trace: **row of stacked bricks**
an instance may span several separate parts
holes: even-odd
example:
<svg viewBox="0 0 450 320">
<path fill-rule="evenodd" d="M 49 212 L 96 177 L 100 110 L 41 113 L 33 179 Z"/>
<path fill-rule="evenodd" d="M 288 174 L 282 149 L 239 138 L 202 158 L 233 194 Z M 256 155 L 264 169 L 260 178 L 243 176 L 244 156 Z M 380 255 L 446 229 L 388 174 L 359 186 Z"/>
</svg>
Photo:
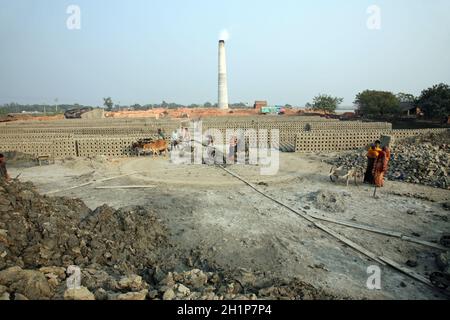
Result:
<svg viewBox="0 0 450 320">
<path fill-rule="evenodd" d="M 444 132 L 449 129 L 430 129 L 392 130 L 377 130 L 369 129 L 365 130 L 361 129 L 359 130 L 327 130 L 298 133 L 295 148 L 296 152 L 333 152 L 353 150 L 368 146 L 368 145 L 376 140 L 380 139 L 382 135 L 388 135 L 396 140 L 411 137 L 423 135 L 431 133 L 439 133 Z"/>
<path fill-rule="evenodd" d="M 320 122 L 327 123 L 334 123 L 339 121 L 335 119 L 328 119 L 314 116 L 296 117 L 285 117 L 281 118 L 276 116 L 259 116 L 257 117 L 247 117 L 209 118 L 202 122 L 203 129 L 216 129 L 221 131 L 223 138 L 223 143 L 226 143 L 226 132 L 229 131 L 242 129 L 246 133 L 247 141 L 252 148 L 259 145 L 268 145 L 277 149 L 280 145 L 291 145 L 294 147 L 297 133 L 306 131 L 311 124 Z M 255 146 L 255 138 L 257 142 Z"/>
<path fill-rule="evenodd" d="M 31 138 L 3 139 L 3 136 L 0 142 L 0 151 L 5 152 L 19 152 L 37 157 L 40 156 L 50 156 L 53 158 L 64 158 L 76 156 L 76 147 L 74 139 L 57 138 L 53 137 L 43 138 L 42 136 L 39 138 Z"/>
<path fill-rule="evenodd" d="M 177 120 L 120 119 L 108 119 L 104 120 L 70 120 L 50 122 L 26 122 L 25 126 L 21 123 L 16 123 L 5 125 L 0 125 L 0 151 L 19 151 L 37 156 L 44 155 L 49 155 L 55 158 L 62 158 L 74 156 L 93 156 L 102 155 L 114 157 L 129 156 L 134 154 L 131 148 L 133 143 L 142 138 L 156 138 L 157 129 L 162 129 L 166 134 L 167 139 L 170 139 L 170 132 L 180 128 L 192 128 L 190 121 L 185 119 Z M 243 129 L 247 133 L 246 138 L 249 142 L 259 141 L 258 145 L 269 145 L 273 147 L 280 145 L 293 145 L 298 152 L 314 152 L 350 150 L 364 146 L 384 134 L 390 134 L 401 138 L 421 134 L 424 130 L 392 130 L 392 126 L 387 123 L 342 122 L 331 119 L 325 119 L 317 117 L 262 117 L 222 118 L 209 118 L 202 121 L 203 132 L 208 129 L 218 129 L 223 135 L 222 143 L 227 144 L 227 130 Z M 279 131 L 271 132 L 271 128 Z M 256 146 L 253 142 L 252 147 Z"/>
<path fill-rule="evenodd" d="M 17 151 L 37 156 L 47 155 L 57 158 L 63 158 L 77 156 L 91 156 L 102 155 L 114 157 L 128 156 L 133 154 L 131 147 L 133 143 L 142 138 L 156 137 L 156 129 L 162 129 L 170 140 L 170 132 L 183 127 L 190 127 L 190 122 L 185 120 L 165 121 L 157 121 L 145 119 L 128 119 L 119 121 L 107 119 L 108 120 L 72 120 L 45 122 L 34 122 L 10 123 L 0 125 L 0 134 L 2 138 L 0 142 L 0 151 Z M 273 118 L 264 118 L 263 122 L 242 118 L 236 125 L 232 120 L 234 119 L 217 121 L 209 127 L 221 129 L 224 133 L 224 144 L 226 136 L 226 130 L 235 128 L 252 129 L 247 132 L 247 140 L 252 142 L 258 139 L 266 144 L 271 142 L 272 136 L 270 130 L 266 134 L 262 133 L 261 129 L 277 129 L 285 133 L 280 136 L 295 142 L 295 132 L 304 130 L 306 121 L 283 121 Z M 272 144 L 278 143 L 278 139 Z"/>
</svg>

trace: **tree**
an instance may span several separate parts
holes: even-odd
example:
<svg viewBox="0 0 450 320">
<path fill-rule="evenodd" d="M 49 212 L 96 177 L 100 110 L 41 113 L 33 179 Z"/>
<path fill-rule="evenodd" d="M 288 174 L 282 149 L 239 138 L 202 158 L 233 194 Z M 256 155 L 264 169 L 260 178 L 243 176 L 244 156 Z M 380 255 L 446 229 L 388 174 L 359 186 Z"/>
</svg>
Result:
<svg viewBox="0 0 450 320">
<path fill-rule="evenodd" d="M 114 104 L 111 98 L 112 97 L 107 97 L 109 98 L 103 98 L 104 102 L 104 104 L 105 108 L 109 111 L 111 111 Z"/>
<path fill-rule="evenodd" d="M 422 110 L 427 118 L 440 118 L 445 117 L 450 115 L 450 89 L 449 85 L 441 83 L 423 91 L 420 96 L 417 100 L 417 104 Z"/>
<path fill-rule="evenodd" d="M 312 109 L 317 111 L 321 111 L 325 113 L 334 113 L 338 106 L 343 102 L 343 98 L 339 98 L 330 96 L 331 95 L 320 94 L 313 99 L 312 108 Z"/>
<path fill-rule="evenodd" d="M 398 100 L 402 103 L 411 103 L 411 104 L 415 103 L 416 99 L 414 96 L 415 95 L 404 93 L 398 93 L 396 96 Z"/>
<path fill-rule="evenodd" d="M 247 104 L 243 102 L 238 102 L 240 103 L 233 103 L 228 106 L 238 109 L 236 108 L 246 108 L 247 106 Z"/>
<path fill-rule="evenodd" d="M 204 108 L 212 108 L 212 104 L 210 102 L 206 102 L 205 104 L 204 102 Z"/>
<path fill-rule="evenodd" d="M 389 92 L 369 90 L 367 90 L 360 93 L 356 96 L 355 104 L 357 105 L 359 114 L 365 116 L 371 116 L 380 117 L 396 115 L 400 112 L 400 101 L 393 93 Z"/>
</svg>

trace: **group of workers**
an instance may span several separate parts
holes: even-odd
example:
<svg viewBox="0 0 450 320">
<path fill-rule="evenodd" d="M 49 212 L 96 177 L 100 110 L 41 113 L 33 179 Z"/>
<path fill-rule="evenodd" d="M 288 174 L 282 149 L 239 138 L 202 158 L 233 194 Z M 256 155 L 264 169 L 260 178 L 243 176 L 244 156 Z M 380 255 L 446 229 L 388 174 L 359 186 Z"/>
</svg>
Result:
<svg viewBox="0 0 450 320">
<path fill-rule="evenodd" d="M 387 146 L 381 147 L 381 143 L 378 139 L 374 144 L 372 144 L 367 153 L 368 163 L 367 169 L 364 178 L 364 183 L 375 185 L 377 187 L 384 187 L 384 177 L 388 169 L 388 167 L 391 156 L 390 148 Z"/>
<path fill-rule="evenodd" d="M 171 135 L 171 149 L 178 149 L 182 145 L 189 147 L 191 143 L 191 136 L 190 132 L 188 128 L 179 128 L 181 129 L 174 130 Z"/>
</svg>

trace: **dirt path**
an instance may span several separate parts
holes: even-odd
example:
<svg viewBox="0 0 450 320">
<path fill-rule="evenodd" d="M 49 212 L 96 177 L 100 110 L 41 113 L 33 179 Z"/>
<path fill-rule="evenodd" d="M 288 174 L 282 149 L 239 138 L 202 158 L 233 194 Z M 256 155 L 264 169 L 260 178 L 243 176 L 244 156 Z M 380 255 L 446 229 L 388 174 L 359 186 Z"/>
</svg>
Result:
<svg viewBox="0 0 450 320">
<path fill-rule="evenodd" d="M 174 241 L 181 252 L 196 252 L 211 265 L 227 270 L 242 268 L 266 272 L 267 277 L 289 278 L 296 277 L 340 296 L 375 299 L 419 299 L 444 298 L 438 292 L 387 267 L 382 267 L 382 290 L 372 291 L 366 288 L 367 268 L 375 263 L 327 235 L 290 211 L 283 209 L 218 168 L 194 165 L 179 166 L 162 159 L 135 158 L 110 161 L 105 159 L 69 161 L 50 166 L 27 168 L 10 168 L 12 176 L 22 172 L 21 181 L 32 180 L 42 192 L 68 187 L 97 179 L 135 172 L 139 174 L 110 181 L 101 185 L 137 185 L 150 184 L 158 186 L 152 189 L 124 190 L 96 190 L 94 185 L 57 194 L 82 198 L 90 208 L 94 208 L 106 203 L 116 208 L 131 205 L 151 206 L 169 227 Z M 450 232 L 449 213 L 442 208 L 439 202 L 450 200 L 450 192 L 419 186 L 389 182 L 386 188 L 378 192 L 379 200 L 372 198 L 373 189 L 363 186 L 352 186 L 346 187 L 342 184 L 331 184 L 327 176 L 329 165 L 322 163 L 323 157 L 282 154 L 280 172 L 275 176 L 260 177 L 258 166 L 232 166 L 228 168 L 255 184 L 263 182 L 259 187 L 265 192 L 293 207 L 318 215 L 363 223 L 416 235 L 425 240 L 436 241 L 442 232 Z M 329 227 L 379 255 L 383 255 L 402 264 L 411 259 L 418 260 L 417 271 L 423 274 L 434 271 L 434 255 L 437 251 L 425 247 L 367 232 L 325 223 Z M 190 261 L 174 262 L 179 269 Z M 334 200 L 328 201 L 327 196 L 331 196 Z"/>
</svg>

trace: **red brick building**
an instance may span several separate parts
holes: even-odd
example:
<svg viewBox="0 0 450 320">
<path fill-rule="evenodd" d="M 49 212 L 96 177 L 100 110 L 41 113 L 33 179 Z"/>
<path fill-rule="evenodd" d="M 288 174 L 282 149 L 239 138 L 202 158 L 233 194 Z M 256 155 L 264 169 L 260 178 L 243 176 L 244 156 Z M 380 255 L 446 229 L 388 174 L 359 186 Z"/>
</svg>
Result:
<svg viewBox="0 0 450 320">
<path fill-rule="evenodd" d="M 268 105 L 267 101 L 255 101 L 254 108 L 255 109 L 258 111 L 261 111 L 262 108 L 268 106 Z"/>
</svg>

